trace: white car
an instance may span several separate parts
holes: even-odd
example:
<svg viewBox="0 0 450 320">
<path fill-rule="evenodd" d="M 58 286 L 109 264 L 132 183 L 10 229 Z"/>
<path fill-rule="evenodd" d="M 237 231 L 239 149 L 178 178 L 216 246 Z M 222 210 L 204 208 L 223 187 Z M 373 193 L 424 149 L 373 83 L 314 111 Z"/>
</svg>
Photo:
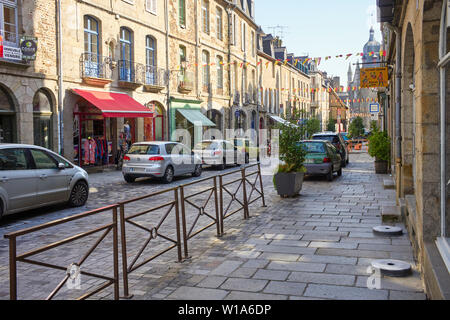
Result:
<svg viewBox="0 0 450 320">
<path fill-rule="evenodd" d="M 5 215 L 49 205 L 65 202 L 72 206 L 77 207 L 82 206 L 86 203 L 89 193 L 88 175 L 86 171 L 50 150 L 38 146 L 21 144 L 0 144 L 0 218 Z"/>
<path fill-rule="evenodd" d="M 238 149 L 231 142 L 224 140 L 204 140 L 196 145 L 192 151 L 202 159 L 202 163 L 206 165 L 218 166 L 221 170 L 225 169 L 227 165 L 238 165 L 240 159 L 243 164 L 244 156 L 239 157 Z"/>
</svg>

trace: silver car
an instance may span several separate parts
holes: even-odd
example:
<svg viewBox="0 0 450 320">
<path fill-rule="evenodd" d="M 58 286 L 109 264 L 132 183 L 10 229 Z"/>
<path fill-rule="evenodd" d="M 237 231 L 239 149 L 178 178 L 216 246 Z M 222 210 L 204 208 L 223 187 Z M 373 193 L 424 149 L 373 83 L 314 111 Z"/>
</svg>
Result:
<svg viewBox="0 0 450 320">
<path fill-rule="evenodd" d="M 33 145 L 15 144 L 0 144 L 0 216 L 58 203 L 67 202 L 69 205 L 77 207 L 82 206 L 86 203 L 89 193 L 88 175 L 86 171 L 70 162 L 57 154 L 47 149 Z"/>
<path fill-rule="evenodd" d="M 129 183 L 133 182 L 138 178 L 142 177 L 161 178 L 164 183 L 168 183 L 172 182 L 174 177 L 189 174 L 195 177 L 199 177 L 202 173 L 202 163 L 201 158 L 184 145 L 176 142 L 143 142 L 133 144 L 128 152 L 124 157 L 122 171 L 125 181 Z"/>
</svg>

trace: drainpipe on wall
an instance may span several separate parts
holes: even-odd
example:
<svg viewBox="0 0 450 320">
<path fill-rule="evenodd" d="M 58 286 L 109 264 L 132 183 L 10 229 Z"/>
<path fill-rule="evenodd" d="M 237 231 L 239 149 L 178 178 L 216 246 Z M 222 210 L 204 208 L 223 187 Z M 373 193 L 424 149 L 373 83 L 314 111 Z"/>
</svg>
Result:
<svg viewBox="0 0 450 320">
<path fill-rule="evenodd" d="M 170 86 L 171 74 L 169 60 L 169 37 L 168 4 L 168 0 L 165 0 L 165 24 L 166 32 L 165 36 L 166 52 L 166 61 L 167 83 L 167 112 L 166 110 L 167 116 L 167 126 L 168 130 L 167 139 L 169 141 L 171 141 L 171 109 L 170 104 L 171 106 L 170 93 Z"/>
<path fill-rule="evenodd" d="M 64 115 L 63 92 L 63 80 L 62 57 L 62 34 L 61 11 L 61 0 L 57 0 L 57 35 L 58 41 L 57 48 L 58 70 L 58 112 L 59 110 L 58 119 L 58 153 L 63 155 L 64 151 L 64 124 L 63 119 Z"/>
<path fill-rule="evenodd" d="M 401 33 L 399 28 L 395 27 L 388 23 L 386 25 L 389 29 L 395 33 L 396 37 L 396 59 L 395 66 L 396 64 L 395 77 L 395 130 L 396 152 L 395 156 L 396 168 L 396 178 L 397 206 L 399 200 L 398 200 L 401 196 L 401 177 L 402 157 L 401 144 L 402 140 L 401 131 L 401 80 L 402 76 L 401 71 Z"/>
</svg>

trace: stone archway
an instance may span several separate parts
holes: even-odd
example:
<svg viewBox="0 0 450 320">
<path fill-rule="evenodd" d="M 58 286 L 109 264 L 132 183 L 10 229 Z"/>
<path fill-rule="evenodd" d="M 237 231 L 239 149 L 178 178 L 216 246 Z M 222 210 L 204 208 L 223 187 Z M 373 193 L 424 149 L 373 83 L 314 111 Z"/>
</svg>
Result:
<svg viewBox="0 0 450 320">
<path fill-rule="evenodd" d="M 18 105 L 14 96 L 11 90 L 4 85 L 0 84 L 0 143 L 18 143 L 17 121 L 18 123 L 17 115 Z"/>
</svg>

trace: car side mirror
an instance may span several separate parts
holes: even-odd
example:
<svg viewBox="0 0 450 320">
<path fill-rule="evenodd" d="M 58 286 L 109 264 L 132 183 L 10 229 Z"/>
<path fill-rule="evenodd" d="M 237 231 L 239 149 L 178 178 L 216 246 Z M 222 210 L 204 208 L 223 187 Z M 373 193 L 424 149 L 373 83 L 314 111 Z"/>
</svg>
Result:
<svg viewBox="0 0 450 320">
<path fill-rule="evenodd" d="M 58 166 L 59 171 L 60 170 L 64 170 L 66 167 L 64 163 L 59 163 Z"/>
</svg>

